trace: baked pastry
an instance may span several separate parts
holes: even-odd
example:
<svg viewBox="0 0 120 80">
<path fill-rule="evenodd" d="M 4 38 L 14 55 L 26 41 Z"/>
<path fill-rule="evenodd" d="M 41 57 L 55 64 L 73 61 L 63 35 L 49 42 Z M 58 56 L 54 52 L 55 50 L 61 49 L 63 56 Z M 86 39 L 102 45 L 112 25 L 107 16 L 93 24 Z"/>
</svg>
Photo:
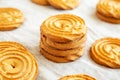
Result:
<svg viewBox="0 0 120 80">
<path fill-rule="evenodd" d="M 46 58 L 55 62 L 68 62 L 73 61 L 77 59 L 81 56 L 83 55 L 85 46 L 86 39 L 87 27 L 85 25 L 84 21 L 80 17 L 70 14 L 61 14 L 59 15 L 53 16 L 49 18 L 43 22 L 40 28 L 41 32 L 40 50 L 41 54 L 43 54 Z"/>
<path fill-rule="evenodd" d="M 120 39 L 114 38 L 103 38 L 99 40 L 98 40 L 91 46 L 90 51 L 90 55 L 91 57 L 95 62 L 108 67 L 115 68 L 120 68 Z"/>
<path fill-rule="evenodd" d="M 120 0 L 100 0 L 97 5 L 96 10 L 97 10 L 96 13 L 98 17 L 102 20 L 113 23 L 120 23 Z"/>
<path fill-rule="evenodd" d="M 56 48 L 54 48 L 45 44 L 45 42 L 44 44 L 42 40 L 41 43 L 41 48 L 42 48 L 46 51 L 52 54 L 52 55 L 59 56 L 67 56 L 78 53 L 79 51 L 85 47 L 85 45 L 83 46 L 79 46 L 78 48 L 70 49 L 61 50 Z M 82 55 L 82 54 L 81 53 L 81 55 Z"/>
<path fill-rule="evenodd" d="M 71 75 L 65 76 L 59 79 L 60 80 L 96 80 L 96 79 L 88 75 L 84 74 L 77 74 L 75 75 Z"/>
<path fill-rule="evenodd" d="M 45 5 L 43 6 L 49 5 L 48 0 L 30 0 L 33 2 L 40 5 Z"/>
<path fill-rule="evenodd" d="M 26 51 L 26 48 L 20 44 L 19 44 L 15 42 L 11 42 L 7 41 L 9 42 L 5 41 L 1 41 L 3 42 L 0 42 L 0 51 L 11 48 L 19 50 L 23 50 Z"/>
<path fill-rule="evenodd" d="M 12 42 L 0 42 L 0 80 L 36 80 L 36 79 L 38 72 L 38 67 L 37 63 L 35 59 L 31 54 L 31 53 L 24 48 L 25 47 L 19 44 L 20 43 Z"/>
<path fill-rule="evenodd" d="M 49 0 L 47 1 L 51 4 L 49 5 L 52 5 L 54 8 L 67 10 L 72 9 L 78 6 L 79 5 L 79 1 L 77 0 Z"/>
<path fill-rule="evenodd" d="M 82 49 L 78 52 L 76 54 L 72 54 L 64 57 L 65 56 L 59 56 L 53 55 L 49 52 L 45 51 L 44 48 L 41 47 L 40 50 L 41 54 L 48 59 L 54 62 L 61 63 L 71 62 L 78 59 L 79 57 L 83 55 L 84 51 L 84 49 Z"/>
<path fill-rule="evenodd" d="M 61 14 L 53 16 L 50 17 L 42 23 L 41 28 L 40 26 L 41 34 L 42 34 L 44 35 L 51 40 L 57 42 L 68 42 L 73 41 L 79 39 L 81 39 L 85 34 L 86 36 L 87 30 L 87 28 L 83 19 L 77 16 L 70 14 Z"/>
<path fill-rule="evenodd" d="M 42 40 L 44 44 L 45 42 L 45 44 L 54 48 L 56 48 L 62 50 L 74 49 L 80 47 L 80 46 L 83 47 L 85 46 L 86 39 L 86 35 L 79 39 L 69 42 L 64 43 L 60 42 L 56 42 L 51 40 L 44 35 L 41 35 L 41 42 Z"/>
<path fill-rule="evenodd" d="M 0 8 L 0 31 L 3 31 L 12 30 L 16 28 L 21 27 L 19 26 L 23 23 L 24 19 L 23 15 L 21 11 L 15 8 Z"/>
</svg>

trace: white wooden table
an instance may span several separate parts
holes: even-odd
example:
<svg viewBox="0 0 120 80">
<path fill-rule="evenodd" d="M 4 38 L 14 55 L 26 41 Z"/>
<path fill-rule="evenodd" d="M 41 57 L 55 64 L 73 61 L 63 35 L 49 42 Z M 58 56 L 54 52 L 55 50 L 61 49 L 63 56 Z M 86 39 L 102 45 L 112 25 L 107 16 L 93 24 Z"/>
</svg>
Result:
<svg viewBox="0 0 120 80">
<path fill-rule="evenodd" d="M 22 44 L 34 55 L 38 62 L 39 66 L 39 74 L 37 80 L 56 80 L 62 76 L 70 74 L 86 74 L 90 75 L 94 77 L 98 80 L 120 80 L 120 69 L 112 69 L 105 67 L 101 66 L 97 64 L 93 61 L 91 59 L 89 56 L 89 49 L 92 43 L 97 39 L 105 37 L 116 37 L 120 38 L 120 24 L 112 24 L 104 22 L 98 19 L 95 14 L 96 8 L 96 2 L 97 4 L 98 0 L 80 0 L 80 6 L 73 10 L 57 10 L 51 7 L 47 6 L 41 6 L 34 4 L 29 0 L 0 0 L 0 7 L 15 7 L 19 9 L 24 13 L 25 19 L 24 24 L 19 28 L 12 31 L 0 32 L 0 41 L 14 41 L 18 42 Z M 81 17 L 85 20 L 86 24 L 88 27 L 88 33 L 87 44 L 85 53 L 82 57 L 77 60 L 73 62 L 67 63 L 55 63 L 48 60 L 41 55 L 39 51 L 40 35 L 40 29 L 39 29 L 41 24 L 44 20 L 52 15 L 58 14 L 61 13 L 69 13 L 77 15 Z"/>
</svg>

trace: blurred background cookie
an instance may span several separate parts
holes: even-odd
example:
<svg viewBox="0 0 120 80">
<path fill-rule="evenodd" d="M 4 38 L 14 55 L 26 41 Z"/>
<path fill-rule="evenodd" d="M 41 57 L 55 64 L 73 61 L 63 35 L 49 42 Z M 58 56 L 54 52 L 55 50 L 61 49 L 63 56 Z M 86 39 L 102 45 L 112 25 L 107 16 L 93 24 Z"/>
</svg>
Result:
<svg viewBox="0 0 120 80">
<path fill-rule="evenodd" d="M 90 55 L 93 60 L 97 63 L 108 67 L 115 68 L 120 68 L 120 39 L 114 38 L 102 38 L 102 39 L 95 41 L 95 43 L 91 46 L 90 51 Z"/>
<path fill-rule="evenodd" d="M 40 5 L 50 5 L 57 9 L 69 10 L 72 9 L 76 8 L 79 4 L 79 0 L 31 0 L 32 2 Z"/>
<path fill-rule="evenodd" d="M 79 0 L 49 0 L 47 1 L 51 4 L 50 5 L 54 7 L 54 8 L 67 10 L 72 9 L 78 6 L 79 4 Z"/>
<path fill-rule="evenodd" d="M 97 5 L 96 10 L 96 14 L 101 20 L 113 23 L 120 23 L 120 0 L 100 0 Z"/>
<path fill-rule="evenodd" d="M 19 10 L 15 8 L 0 8 L 0 31 L 3 31 L 12 30 L 16 28 L 20 27 L 20 26 L 23 22 L 24 20 L 23 13 Z"/>
<path fill-rule="evenodd" d="M 96 79 L 88 75 L 84 74 L 77 74 L 75 75 L 71 75 L 65 76 L 59 79 L 60 80 L 96 80 Z"/>
<path fill-rule="evenodd" d="M 31 0 L 32 2 L 40 5 L 45 5 L 43 6 L 49 5 L 48 0 Z"/>
</svg>

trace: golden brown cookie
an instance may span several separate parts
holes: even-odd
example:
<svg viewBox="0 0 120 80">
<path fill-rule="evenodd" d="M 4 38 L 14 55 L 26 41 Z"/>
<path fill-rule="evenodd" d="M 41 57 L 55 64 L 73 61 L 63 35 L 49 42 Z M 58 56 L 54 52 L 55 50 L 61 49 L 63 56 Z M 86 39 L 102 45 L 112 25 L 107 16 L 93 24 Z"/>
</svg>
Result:
<svg viewBox="0 0 120 80">
<path fill-rule="evenodd" d="M 0 31 L 3 31 L 12 30 L 16 28 L 20 27 L 20 26 L 23 22 L 24 20 L 23 15 L 21 11 L 15 8 L 0 8 Z"/>
<path fill-rule="evenodd" d="M 96 10 L 97 10 L 96 13 L 98 17 L 102 20 L 113 23 L 120 23 L 120 1 L 118 0 L 100 0 L 97 5 Z"/>
<path fill-rule="evenodd" d="M 45 5 L 43 6 L 49 5 L 48 0 L 30 0 L 33 2 L 40 5 Z"/>
<path fill-rule="evenodd" d="M 85 43 L 84 46 L 79 46 L 78 48 L 70 49 L 62 50 L 55 48 L 52 47 L 47 45 L 45 43 L 44 44 L 42 40 L 41 43 L 41 48 L 42 48 L 46 51 L 52 54 L 52 55 L 59 56 L 68 56 L 74 54 L 79 53 L 79 51 L 85 47 Z"/>
<path fill-rule="evenodd" d="M 84 74 L 77 74 L 75 75 L 71 75 L 65 76 L 59 79 L 60 80 L 96 80 L 96 79 L 88 75 Z"/>
<path fill-rule="evenodd" d="M 51 40 L 44 35 L 41 35 L 41 42 L 42 40 L 44 44 L 45 42 L 45 44 L 54 48 L 56 48 L 62 50 L 74 49 L 79 47 L 82 46 L 82 47 L 85 46 L 86 39 L 86 35 L 79 39 L 69 42 L 64 43 L 60 42 L 56 42 Z"/>
<path fill-rule="evenodd" d="M 50 60 L 55 62 L 60 63 L 70 62 L 76 60 L 81 56 L 82 56 L 83 52 L 84 54 L 84 49 L 81 49 L 78 53 L 71 55 L 69 55 L 65 57 L 57 56 L 53 55 L 46 51 L 41 47 L 40 50 L 41 54 L 45 56 L 43 57 L 45 57 Z"/>
<path fill-rule="evenodd" d="M 48 1 L 54 8 L 67 10 L 72 9 L 78 6 L 79 4 L 79 0 L 48 0 Z"/>
<path fill-rule="evenodd" d="M 18 43 L 14 42 L 0 42 L 0 49 L 2 46 L 2 49 L 0 51 L 0 79 L 3 80 L 36 80 L 36 79 L 38 72 L 38 66 L 36 61 L 32 54 L 26 50 L 23 46 Z M 14 43 L 15 45 L 15 46 L 13 45 Z"/>
<path fill-rule="evenodd" d="M 90 51 L 90 55 L 91 57 L 95 62 L 108 67 L 115 68 L 120 68 L 120 39 L 114 38 L 103 38 L 99 40 L 98 40 L 91 46 Z"/>
<path fill-rule="evenodd" d="M 5 42 L 1 41 L 3 42 L 0 42 L 0 51 L 5 50 L 11 48 L 17 49 L 18 50 L 22 50 L 26 51 L 26 48 L 20 44 L 15 42 L 3 41 Z"/>
<path fill-rule="evenodd" d="M 87 28 L 84 21 L 83 20 L 83 19 L 75 15 L 69 14 L 58 14 L 60 15 L 56 15 L 49 18 L 42 23 L 41 28 L 41 34 L 45 35 L 46 37 L 53 41 L 58 42 L 68 42 L 78 39 L 82 38 L 85 34 L 86 36 Z"/>
</svg>

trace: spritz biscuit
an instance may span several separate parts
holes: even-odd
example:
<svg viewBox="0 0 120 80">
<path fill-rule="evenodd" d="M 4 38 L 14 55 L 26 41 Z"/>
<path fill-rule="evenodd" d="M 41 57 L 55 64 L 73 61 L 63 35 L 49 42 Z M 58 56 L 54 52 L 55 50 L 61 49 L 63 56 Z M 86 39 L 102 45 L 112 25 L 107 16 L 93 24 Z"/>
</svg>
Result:
<svg viewBox="0 0 120 80">
<path fill-rule="evenodd" d="M 75 75 L 71 75 L 65 76 L 59 79 L 60 80 L 96 80 L 96 79 L 88 75 L 84 74 L 77 74 Z"/>
<path fill-rule="evenodd" d="M 27 48 L 26 50 L 25 47 L 18 43 L 14 42 L 0 42 L 0 80 L 36 80 L 36 79 L 38 72 L 38 66 L 36 61 L 32 54 L 28 51 L 27 52 Z"/>
<path fill-rule="evenodd" d="M 32 0 L 32 2 L 33 2 L 40 5 L 49 5 L 48 0 Z"/>
<path fill-rule="evenodd" d="M 83 55 L 84 51 L 84 49 L 82 49 L 78 52 L 75 54 L 70 55 L 66 56 L 56 56 L 52 54 L 51 53 L 44 50 L 45 49 L 41 47 L 40 50 L 41 54 L 49 60 L 54 61 L 52 62 L 62 63 L 71 62 L 76 60 L 81 56 Z"/>
<path fill-rule="evenodd" d="M 90 51 L 90 55 L 91 57 L 95 62 L 108 67 L 115 68 L 120 68 L 120 39 L 114 38 L 103 38 L 99 40 L 98 40 L 91 46 Z"/>
<path fill-rule="evenodd" d="M 96 14 L 101 20 L 113 23 L 120 23 L 120 0 L 100 0 L 97 5 L 96 9 L 96 11 L 97 9 Z"/>
<path fill-rule="evenodd" d="M 72 9 L 78 6 L 79 4 L 79 0 L 48 0 L 48 1 L 54 8 L 67 10 Z"/>
<path fill-rule="evenodd" d="M 48 19 L 43 22 L 40 28 L 41 32 L 41 34 L 45 35 L 45 36 L 53 41 L 58 42 L 68 42 L 73 41 L 77 39 L 79 39 L 86 35 L 87 31 L 87 28 L 83 19 L 75 15 L 69 14 L 61 14 L 53 16 L 52 16 L 48 18 Z"/>
<path fill-rule="evenodd" d="M 46 45 L 42 40 L 41 42 L 41 46 L 44 50 L 49 52 L 53 55 L 58 56 L 67 56 L 78 53 L 81 49 L 83 49 L 85 45 L 83 46 L 79 46 L 78 48 L 70 49 L 61 50 L 56 48 L 50 47 L 52 46 Z"/>
<path fill-rule="evenodd" d="M 45 43 L 47 45 L 52 47 L 55 48 L 62 50 L 73 49 L 77 48 L 81 46 L 82 47 L 84 47 L 86 42 L 86 35 L 79 39 L 69 42 L 61 43 L 63 42 L 56 42 L 51 40 L 44 35 L 40 35 L 43 36 L 41 38 L 44 44 Z"/>
<path fill-rule="evenodd" d="M 15 8 L 0 8 L 0 31 L 3 31 L 12 30 L 16 28 L 20 27 L 20 26 L 23 22 L 24 20 L 23 13 L 19 10 Z"/>
</svg>

